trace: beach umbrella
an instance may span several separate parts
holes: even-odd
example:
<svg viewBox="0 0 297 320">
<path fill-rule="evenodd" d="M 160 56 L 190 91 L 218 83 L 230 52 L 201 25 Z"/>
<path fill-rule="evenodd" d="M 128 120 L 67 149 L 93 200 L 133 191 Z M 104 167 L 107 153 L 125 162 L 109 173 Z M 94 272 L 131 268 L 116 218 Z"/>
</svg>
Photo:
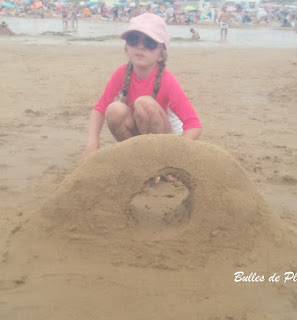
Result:
<svg viewBox="0 0 297 320">
<path fill-rule="evenodd" d="M 42 2 L 40 0 L 39 2 L 35 2 L 34 5 L 34 7 L 38 9 L 39 8 L 43 6 Z"/>
<path fill-rule="evenodd" d="M 119 3 L 117 2 L 112 5 L 115 7 L 125 6 L 127 4 L 125 3 Z"/>
<path fill-rule="evenodd" d="M 129 5 L 131 7 L 135 7 L 136 5 L 136 3 L 134 2 L 130 2 Z"/>
<path fill-rule="evenodd" d="M 241 7 L 244 9 L 249 9 L 250 7 L 248 3 L 246 4 L 241 4 Z"/>
<path fill-rule="evenodd" d="M 84 0 L 83 2 L 82 0 L 80 3 L 81 6 L 84 6 L 85 4 Z"/>
<path fill-rule="evenodd" d="M 233 6 L 227 6 L 227 9 L 226 10 L 230 12 L 232 12 L 236 11 L 236 8 Z"/>
<path fill-rule="evenodd" d="M 89 2 L 88 2 L 84 5 L 87 7 L 93 6 L 98 4 L 98 1 L 91 1 Z"/>
<path fill-rule="evenodd" d="M 13 4 L 4 2 L 5 3 L 0 3 L 0 7 L 3 6 L 1 7 L 14 8 L 15 6 Z"/>
<path fill-rule="evenodd" d="M 140 4 L 138 5 L 143 6 L 147 6 L 147 2 L 142 1 L 138 3 Z"/>
<path fill-rule="evenodd" d="M 265 2 L 267 3 L 263 3 L 262 6 L 272 7 L 277 6 L 277 3 L 275 2 Z"/>
<path fill-rule="evenodd" d="M 185 7 L 184 6 L 184 11 L 189 11 L 196 10 L 196 8 L 194 6 L 188 5 Z"/>
<path fill-rule="evenodd" d="M 180 1 L 176 1 L 175 0 L 174 5 L 178 6 L 182 4 Z"/>
</svg>

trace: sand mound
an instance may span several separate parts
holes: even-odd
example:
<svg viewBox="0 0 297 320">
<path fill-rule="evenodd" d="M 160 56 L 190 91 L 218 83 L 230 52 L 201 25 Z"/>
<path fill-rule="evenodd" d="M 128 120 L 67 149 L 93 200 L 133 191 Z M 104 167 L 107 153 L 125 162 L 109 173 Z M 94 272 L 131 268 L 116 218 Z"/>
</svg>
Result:
<svg viewBox="0 0 297 320">
<path fill-rule="evenodd" d="M 2 288 L 12 288 L 16 280 L 22 280 L 22 293 L 37 289 L 43 286 L 51 286 L 53 282 L 60 288 L 60 294 L 52 296 L 50 290 L 44 293 L 44 299 L 56 306 L 54 315 L 60 319 L 63 305 L 63 319 L 71 318 L 71 309 L 86 319 L 154 319 L 272 319 L 281 319 L 278 310 L 287 310 L 286 319 L 290 319 L 296 310 L 296 290 L 293 284 L 270 284 L 267 277 L 276 272 L 281 274 L 297 262 L 288 257 L 295 249 L 294 238 L 269 211 L 243 169 L 231 155 L 216 147 L 205 143 L 188 141 L 173 135 L 149 135 L 134 138 L 99 150 L 67 177 L 42 205 L 37 208 L 12 236 L 10 248 L 3 261 L 9 276 Z M 158 210 L 158 204 L 164 205 L 157 196 L 165 184 L 153 187 L 147 187 L 154 176 L 172 174 L 179 180 L 163 193 L 165 198 L 176 200 L 175 204 Z M 238 271 L 243 271 L 248 275 L 253 272 L 265 276 L 265 282 L 234 283 L 234 273 Z M 148 210 L 154 207 L 154 214 L 143 214 L 135 203 L 144 201 L 146 196 L 151 196 L 151 204 L 145 206 Z M 85 305 L 81 299 L 82 293 L 87 296 L 89 315 L 83 312 Z M 37 313 L 31 311 L 32 319 L 37 319 Z M 116 301 L 117 311 L 113 308 L 111 301 Z M 100 298 L 100 304 L 93 301 L 94 297 Z M 70 292 L 71 300 L 67 299 Z"/>
<path fill-rule="evenodd" d="M 53 229 L 55 234 L 61 234 L 70 238 L 84 236 L 94 236 L 104 246 L 111 247 L 116 259 L 122 258 L 127 264 L 145 267 L 161 267 L 166 269 L 193 268 L 202 262 L 201 256 L 207 253 L 208 247 L 201 249 L 200 244 L 211 243 L 213 253 L 223 248 L 249 250 L 255 246 L 256 237 L 263 235 L 265 207 L 254 186 L 250 181 L 243 170 L 229 154 L 208 144 L 185 141 L 173 136 L 162 137 L 150 136 L 130 140 L 98 152 L 68 177 L 64 181 L 54 195 L 49 198 L 40 211 L 43 217 L 49 220 L 45 224 L 50 226 L 49 231 Z M 182 204 L 173 214 L 162 217 L 154 229 L 145 228 L 146 224 L 141 222 L 141 215 L 137 218 L 130 205 L 134 198 L 144 189 L 154 176 L 171 174 L 178 178 L 188 189 L 188 195 L 183 199 Z M 187 251 L 177 250 L 177 240 L 186 243 Z M 146 245 L 144 241 L 155 241 L 154 246 Z M 136 254 L 138 251 L 146 253 L 140 257 Z M 164 249 L 168 254 L 158 254 Z"/>
</svg>

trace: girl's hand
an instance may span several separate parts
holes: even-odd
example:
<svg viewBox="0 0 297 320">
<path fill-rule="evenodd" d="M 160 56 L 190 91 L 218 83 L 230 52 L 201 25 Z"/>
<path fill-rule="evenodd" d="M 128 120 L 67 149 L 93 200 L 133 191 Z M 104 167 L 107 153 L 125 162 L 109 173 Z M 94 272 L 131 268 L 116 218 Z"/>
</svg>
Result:
<svg viewBox="0 0 297 320">
<path fill-rule="evenodd" d="M 83 153 L 82 157 L 82 161 L 86 159 L 90 154 L 98 149 L 99 149 L 99 141 L 97 142 L 88 143 Z"/>
</svg>

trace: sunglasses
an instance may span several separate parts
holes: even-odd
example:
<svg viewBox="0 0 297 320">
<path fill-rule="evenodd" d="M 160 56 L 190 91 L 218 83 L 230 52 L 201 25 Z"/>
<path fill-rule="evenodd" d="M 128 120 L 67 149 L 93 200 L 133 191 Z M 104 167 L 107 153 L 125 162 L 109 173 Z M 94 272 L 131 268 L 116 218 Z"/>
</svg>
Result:
<svg viewBox="0 0 297 320">
<path fill-rule="evenodd" d="M 145 48 L 152 50 L 156 49 L 158 47 L 159 43 L 147 36 L 143 38 L 143 40 L 140 39 L 142 38 L 139 34 L 135 33 L 129 33 L 126 38 L 126 41 L 127 45 L 134 47 L 138 45 L 142 41 L 143 44 Z"/>
</svg>

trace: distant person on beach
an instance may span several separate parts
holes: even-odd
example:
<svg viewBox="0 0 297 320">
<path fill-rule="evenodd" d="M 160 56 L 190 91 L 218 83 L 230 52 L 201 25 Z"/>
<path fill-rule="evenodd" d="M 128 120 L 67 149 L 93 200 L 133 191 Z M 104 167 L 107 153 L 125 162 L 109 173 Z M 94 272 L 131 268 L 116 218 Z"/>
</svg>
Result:
<svg viewBox="0 0 297 320">
<path fill-rule="evenodd" d="M 118 20 L 119 14 L 119 8 L 118 7 L 114 7 L 111 11 L 113 16 L 113 20 L 116 21 Z"/>
<path fill-rule="evenodd" d="M 200 24 L 201 17 L 201 13 L 200 10 L 197 10 L 196 15 L 196 23 L 199 24 Z"/>
<path fill-rule="evenodd" d="M 75 30 L 78 28 L 78 24 L 79 10 L 77 5 L 74 5 L 72 9 L 71 10 L 71 19 L 72 29 Z"/>
<path fill-rule="evenodd" d="M 68 13 L 68 8 L 64 6 L 64 8 L 63 6 L 61 11 L 62 17 L 62 21 L 63 29 L 64 31 L 68 29 L 68 17 L 69 11 Z"/>
<path fill-rule="evenodd" d="M 4 20 L 1 24 L 0 29 L 0 34 L 3 34 L 11 36 L 14 35 L 14 34 L 8 26 L 6 22 Z"/>
<path fill-rule="evenodd" d="M 190 31 L 192 34 L 192 39 L 197 40 L 201 39 L 200 38 L 200 37 L 199 33 L 192 28 L 191 27 Z"/>
<path fill-rule="evenodd" d="M 214 15 L 213 19 L 215 24 L 217 23 L 218 17 L 218 12 L 216 8 L 214 11 Z"/>
<path fill-rule="evenodd" d="M 169 134 L 174 133 L 188 139 L 195 140 L 200 136 L 202 129 L 200 121 L 192 105 L 175 77 L 165 67 L 169 42 L 169 34 L 165 20 L 159 16 L 151 13 L 145 13 L 131 19 L 128 28 L 120 37 L 126 41 L 125 49 L 129 62 L 119 67 L 113 74 L 107 84 L 103 93 L 91 113 L 89 126 L 88 141 L 84 154 L 84 158 L 100 147 L 100 134 L 105 119 L 109 129 L 117 141 L 122 141 L 138 135 L 147 134 Z"/>
<path fill-rule="evenodd" d="M 224 6 L 218 20 L 220 24 L 220 28 L 221 40 L 226 40 L 228 31 L 229 23 L 231 16 L 230 18 L 230 14 L 227 10 L 226 6 Z"/>
</svg>

